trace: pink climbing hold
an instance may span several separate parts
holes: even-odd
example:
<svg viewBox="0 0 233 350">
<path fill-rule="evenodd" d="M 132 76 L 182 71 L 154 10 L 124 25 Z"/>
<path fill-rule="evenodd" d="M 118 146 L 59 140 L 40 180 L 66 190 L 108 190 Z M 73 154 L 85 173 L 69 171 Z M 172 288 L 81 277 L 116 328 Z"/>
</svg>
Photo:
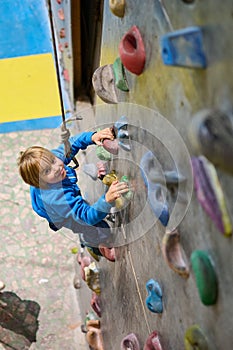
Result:
<svg viewBox="0 0 233 350">
<path fill-rule="evenodd" d="M 64 21 L 65 18 L 63 9 L 62 8 L 58 10 L 58 16 L 60 20 Z"/>
<path fill-rule="evenodd" d="M 129 30 L 123 37 L 120 42 L 119 47 L 119 52 L 121 60 L 124 66 L 131 72 L 137 75 L 140 75 L 143 71 L 145 63 L 146 58 L 144 44 L 139 30 L 137 26 L 132 26 Z"/>
<path fill-rule="evenodd" d="M 92 293 L 91 306 L 92 308 L 96 313 L 98 317 L 101 317 L 101 312 L 100 297 L 94 292 Z"/>
<path fill-rule="evenodd" d="M 147 339 L 145 344 L 143 350 L 163 350 L 163 348 L 162 348 L 158 334 L 158 332 L 157 331 L 153 331 L 149 336 Z"/>
<path fill-rule="evenodd" d="M 140 350 L 140 345 L 136 335 L 134 333 L 130 333 L 122 339 L 121 344 L 121 350 L 126 350 L 130 349 L 135 350 Z"/>
<path fill-rule="evenodd" d="M 116 139 L 113 140 L 105 139 L 103 141 L 103 147 L 109 152 L 115 155 L 117 155 L 119 150 L 118 140 Z"/>
<path fill-rule="evenodd" d="M 64 80 L 68 82 L 70 81 L 69 73 L 68 69 L 64 69 L 63 72 Z"/>
<path fill-rule="evenodd" d="M 102 255 L 108 260 L 112 262 L 115 262 L 115 248 L 113 247 L 114 248 L 109 248 L 103 245 L 99 245 L 99 249 Z"/>
<path fill-rule="evenodd" d="M 85 273 L 84 268 L 89 266 L 91 262 L 91 258 L 87 256 L 83 256 L 82 254 L 78 254 L 77 258 L 77 262 L 79 263 L 81 267 L 81 271 L 80 271 L 82 279 L 85 281 L 86 280 L 85 275 Z"/>
</svg>

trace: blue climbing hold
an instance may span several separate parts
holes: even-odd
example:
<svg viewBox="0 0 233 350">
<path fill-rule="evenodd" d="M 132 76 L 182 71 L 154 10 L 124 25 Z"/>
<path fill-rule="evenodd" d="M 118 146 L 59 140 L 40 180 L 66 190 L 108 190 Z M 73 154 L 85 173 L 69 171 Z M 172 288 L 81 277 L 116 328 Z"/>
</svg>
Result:
<svg viewBox="0 0 233 350">
<path fill-rule="evenodd" d="M 127 129 L 128 123 L 127 118 L 125 116 L 121 116 L 119 120 L 114 123 L 114 125 L 118 130 L 122 128 Z"/>
<path fill-rule="evenodd" d="M 146 284 L 146 288 L 148 293 L 148 297 L 146 299 L 146 305 L 149 310 L 154 313 L 162 313 L 163 311 L 162 295 L 162 290 L 158 282 L 153 279 L 149 279 Z"/>
<path fill-rule="evenodd" d="M 164 175 L 161 170 L 158 161 L 152 152 L 148 150 L 143 156 L 140 161 L 141 175 L 144 182 L 147 188 L 148 194 L 148 201 L 150 205 L 152 210 L 156 216 L 164 226 L 167 226 L 169 219 L 169 209 L 166 198 L 166 194 L 167 190 L 166 187 L 166 183 Z M 163 179 L 163 181 L 160 180 Z"/>
<path fill-rule="evenodd" d="M 190 27 L 172 32 L 166 34 L 161 37 L 161 53 L 163 62 L 167 65 L 188 67 L 193 68 L 206 68 L 207 64 L 203 41 L 203 34 L 201 28 L 196 26 L 194 27 Z"/>
<path fill-rule="evenodd" d="M 166 192 L 166 188 L 165 187 L 160 185 L 161 184 L 158 184 L 150 190 L 150 187 L 148 187 L 148 200 L 152 210 L 153 211 L 155 215 L 165 227 L 167 226 L 169 219 L 169 212 L 168 207 L 165 196 Z"/>
</svg>

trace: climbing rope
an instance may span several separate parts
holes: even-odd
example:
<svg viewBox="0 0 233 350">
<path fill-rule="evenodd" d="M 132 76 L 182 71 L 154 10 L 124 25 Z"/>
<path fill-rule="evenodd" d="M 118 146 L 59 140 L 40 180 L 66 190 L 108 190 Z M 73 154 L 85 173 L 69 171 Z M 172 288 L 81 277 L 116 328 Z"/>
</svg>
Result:
<svg viewBox="0 0 233 350">
<path fill-rule="evenodd" d="M 52 11 L 51 0 L 47 0 L 48 6 L 48 8 L 50 23 L 52 39 L 54 55 L 55 65 L 58 84 L 59 96 L 61 111 L 62 118 L 61 135 L 61 142 L 64 143 L 65 154 L 66 158 L 71 156 L 71 146 L 69 140 L 70 135 L 70 131 L 67 129 L 66 122 L 66 118 L 63 101 L 61 82 L 59 71 L 58 54 L 57 56 L 56 42 L 53 17 Z M 79 167 L 79 165 L 78 160 L 74 157 L 72 157 L 72 159 L 75 164 L 74 169 Z"/>
</svg>

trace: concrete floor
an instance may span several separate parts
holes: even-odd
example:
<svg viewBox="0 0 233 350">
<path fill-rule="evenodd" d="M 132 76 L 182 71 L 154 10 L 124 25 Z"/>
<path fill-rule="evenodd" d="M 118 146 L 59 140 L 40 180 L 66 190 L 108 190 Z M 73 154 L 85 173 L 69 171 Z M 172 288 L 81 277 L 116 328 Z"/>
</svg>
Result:
<svg viewBox="0 0 233 350">
<path fill-rule="evenodd" d="M 0 278 L 6 285 L 4 291 L 13 291 L 22 299 L 37 301 L 41 307 L 39 318 L 39 329 L 37 333 L 37 342 L 32 344 L 30 349 L 41 350 L 71 350 L 78 349 L 82 350 L 86 349 L 86 343 L 83 335 L 79 329 L 82 322 L 76 291 L 73 286 L 75 258 L 70 249 L 78 245 L 77 237 L 71 233 L 63 231 L 56 233 L 50 230 L 46 222 L 32 211 L 29 196 L 29 187 L 20 180 L 16 163 L 19 152 L 32 145 L 42 145 L 46 147 L 49 143 L 54 130 L 40 130 L 35 131 L 16 132 L 7 134 L 0 134 L 1 170 L 0 195 L 0 228 L 1 236 L 0 259 Z"/>
</svg>

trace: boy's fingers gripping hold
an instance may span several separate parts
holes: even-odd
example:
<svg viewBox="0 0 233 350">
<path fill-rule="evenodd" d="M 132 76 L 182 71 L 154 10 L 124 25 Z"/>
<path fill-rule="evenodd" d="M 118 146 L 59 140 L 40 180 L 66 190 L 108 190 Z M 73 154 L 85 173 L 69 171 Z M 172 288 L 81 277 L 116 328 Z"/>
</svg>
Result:
<svg viewBox="0 0 233 350">
<path fill-rule="evenodd" d="M 110 128 L 106 128 L 104 129 L 99 131 L 94 134 L 93 134 L 92 138 L 93 142 L 94 142 L 98 145 L 102 145 L 102 140 L 104 139 L 108 139 L 113 140 L 114 138 L 114 136 Z"/>
</svg>

